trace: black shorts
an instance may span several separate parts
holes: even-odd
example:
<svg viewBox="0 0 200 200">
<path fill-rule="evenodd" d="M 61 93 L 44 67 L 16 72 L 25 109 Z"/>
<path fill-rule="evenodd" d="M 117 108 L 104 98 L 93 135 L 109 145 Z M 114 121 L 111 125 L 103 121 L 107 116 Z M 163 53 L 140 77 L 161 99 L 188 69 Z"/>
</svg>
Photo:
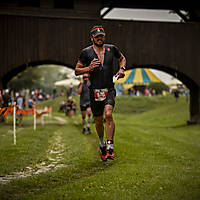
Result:
<svg viewBox="0 0 200 200">
<path fill-rule="evenodd" d="M 82 111 L 86 111 L 88 107 L 89 109 L 90 105 L 91 104 L 85 104 L 87 105 L 82 106 L 84 105 L 80 105 L 80 110 Z"/>
<path fill-rule="evenodd" d="M 94 117 L 95 116 L 102 116 L 103 114 L 105 105 L 112 105 L 113 107 L 115 106 L 115 102 L 116 92 L 115 88 L 110 88 L 109 87 L 108 92 L 106 99 L 102 101 L 95 101 L 94 95 L 94 91 L 92 89 L 90 92 L 90 99 L 91 109 Z"/>
</svg>

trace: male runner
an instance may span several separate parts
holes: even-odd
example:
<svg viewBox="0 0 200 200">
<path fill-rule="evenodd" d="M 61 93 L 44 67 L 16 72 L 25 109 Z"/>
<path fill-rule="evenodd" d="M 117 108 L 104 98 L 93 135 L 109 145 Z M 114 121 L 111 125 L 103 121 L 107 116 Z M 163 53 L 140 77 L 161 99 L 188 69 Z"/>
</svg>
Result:
<svg viewBox="0 0 200 200">
<path fill-rule="evenodd" d="M 86 73 L 90 73 L 90 83 L 91 81 L 90 90 L 90 100 L 92 112 L 95 118 L 96 129 L 99 137 L 101 154 L 100 152 L 101 160 L 105 161 L 108 159 L 114 159 L 113 146 L 113 140 L 115 128 L 115 124 L 112 116 L 113 108 L 114 110 L 116 92 L 114 88 L 113 77 L 113 61 L 115 56 L 118 59 L 120 67 L 119 71 L 117 72 L 116 77 L 123 78 L 126 64 L 126 59 L 116 46 L 109 44 L 104 44 L 105 36 L 104 30 L 102 26 L 94 26 L 90 31 L 92 45 L 82 50 L 78 61 L 76 65 L 75 72 L 76 75 L 80 75 Z M 107 140 L 107 149 L 106 147 L 106 143 L 104 139 L 103 112 L 105 115 L 105 129 Z"/>
<path fill-rule="evenodd" d="M 80 96 L 80 106 L 82 118 L 82 122 L 83 126 L 82 133 L 85 134 L 86 132 L 86 115 L 88 116 L 87 123 L 87 131 L 89 135 L 91 133 L 90 126 L 92 111 L 91 113 L 90 100 L 90 99 L 89 80 L 88 82 L 89 78 L 88 74 L 84 74 L 83 77 L 83 82 L 81 82 L 79 86 L 78 93 Z"/>
</svg>

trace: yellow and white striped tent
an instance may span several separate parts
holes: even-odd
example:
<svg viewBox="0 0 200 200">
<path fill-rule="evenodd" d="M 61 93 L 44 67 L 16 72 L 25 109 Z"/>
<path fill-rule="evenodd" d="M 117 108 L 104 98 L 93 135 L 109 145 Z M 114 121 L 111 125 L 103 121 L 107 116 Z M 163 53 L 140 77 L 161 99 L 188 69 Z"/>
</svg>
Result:
<svg viewBox="0 0 200 200">
<path fill-rule="evenodd" d="M 151 71 L 147 68 L 136 68 L 134 69 L 125 71 L 125 77 L 116 81 L 115 80 L 115 84 L 123 84 L 124 88 L 124 89 L 128 89 L 136 85 L 137 86 L 142 86 L 149 85 L 149 83 L 154 82 L 161 82 L 161 80 Z"/>
</svg>

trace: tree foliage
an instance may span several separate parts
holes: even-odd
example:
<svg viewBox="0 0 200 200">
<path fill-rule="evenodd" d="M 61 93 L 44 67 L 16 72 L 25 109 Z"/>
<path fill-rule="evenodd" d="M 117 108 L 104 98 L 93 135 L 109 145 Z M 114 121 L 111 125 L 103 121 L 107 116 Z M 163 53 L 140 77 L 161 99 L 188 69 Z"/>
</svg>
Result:
<svg viewBox="0 0 200 200">
<path fill-rule="evenodd" d="M 43 66 L 34 67 L 30 67 L 25 70 L 22 72 L 21 72 L 11 79 L 11 80 L 8 84 L 8 88 L 12 90 L 19 91 L 23 89 L 31 89 L 29 90 L 41 89 L 45 92 L 48 93 L 52 93 L 53 88 L 54 86 L 54 82 L 64 79 L 67 77 L 67 74 L 60 69 L 65 68 L 61 66 L 51 65 L 41 65 Z"/>
<path fill-rule="evenodd" d="M 37 72 L 34 68 L 30 67 L 31 68 L 28 68 L 22 72 L 21 72 L 11 79 L 11 80 L 8 84 L 8 88 L 9 88 L 16 91 L 20 91 L 20 90 L 25 88 L 30 89 L 34 89 L 40 80 L 42 78 L 40 73 Z"/>
<path fill-rule="evenodd" d="M 162 91 L 169 91 L 169 88 L 165 83 L 161 82 L 156 83 L 158 82 L 151 82 L 148 87 L 148 89 L 155 90 L 157 94 L 162 94 Z"/>
</svg>

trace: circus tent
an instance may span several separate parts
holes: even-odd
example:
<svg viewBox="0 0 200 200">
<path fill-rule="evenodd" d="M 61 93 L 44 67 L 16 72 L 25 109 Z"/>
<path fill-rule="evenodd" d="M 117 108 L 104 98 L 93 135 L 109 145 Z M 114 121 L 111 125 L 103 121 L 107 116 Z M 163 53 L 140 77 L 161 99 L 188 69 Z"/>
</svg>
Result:
<svg viewBox="0 0 200 200">
<path fill-rule="evenodd" d="M 116 81 L 115 80 L 115 84 L 123 84 L 124 88 L 127 89 L 128 89 L 134 86 L 146 86 L 150 84 L 148 83 L 155 82 L 161 82 L 161 80 L 151 71 L 147 68 L 136 68 L 134 69 L 125 71 L 125 77 Z"/>
</svg>

